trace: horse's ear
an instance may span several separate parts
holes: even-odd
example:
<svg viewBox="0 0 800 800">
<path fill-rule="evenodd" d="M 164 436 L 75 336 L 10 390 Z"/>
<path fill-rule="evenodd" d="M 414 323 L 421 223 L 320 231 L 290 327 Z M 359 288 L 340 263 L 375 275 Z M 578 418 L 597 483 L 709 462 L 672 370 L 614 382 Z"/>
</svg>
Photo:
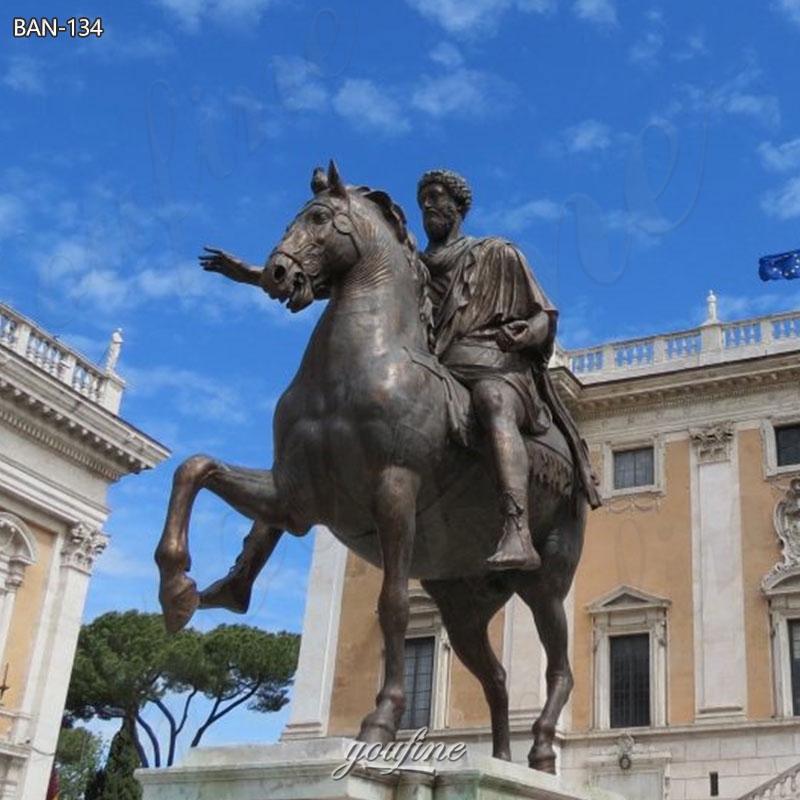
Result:
<svg viewBox="0 0 800 800">
<path fill-rule="evenodd" d="M 316 195 L 328 188 L 328 180 L 325 171 L 322 167 L 316 167 L 313 173 L 311 181 L 311 188 L 314 195 Z"/>
<path fill-rule="evenodd" d="M 346 196 L 346 188 L 340 176 L 334 160 L 332 158 L 329 163 L 327 178 L 327 187 L 332 195 Z"/>
</svg>

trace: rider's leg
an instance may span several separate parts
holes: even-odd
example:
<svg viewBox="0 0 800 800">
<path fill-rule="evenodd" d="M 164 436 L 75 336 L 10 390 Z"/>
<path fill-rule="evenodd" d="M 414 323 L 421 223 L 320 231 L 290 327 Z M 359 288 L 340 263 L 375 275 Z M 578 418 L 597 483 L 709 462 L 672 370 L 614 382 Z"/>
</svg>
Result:
<svg viewBox="0 0 800 800">
<path fill-rule="evenodd" d="M 528 490 L 529 460 L 523 437 L 520 431 L 524 418 L 524 410 L 520 398 L 511 386 L 499 381 L 486 380 L 476 383 L 472 390 L 473 403 L 478 419 L 488 436 L 500 494 L 503 532 L 495 554 L 486 562 L 491 569 L 512 569 L 535 570 L 541 566 L 541 560 L 532 543 L 528 519 Z"/>
</svg>

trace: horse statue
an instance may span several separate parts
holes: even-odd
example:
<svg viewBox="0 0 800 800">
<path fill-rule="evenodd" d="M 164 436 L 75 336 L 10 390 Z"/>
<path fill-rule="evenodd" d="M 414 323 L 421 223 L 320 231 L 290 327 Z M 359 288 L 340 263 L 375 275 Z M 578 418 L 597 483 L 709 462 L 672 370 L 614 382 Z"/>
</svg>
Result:
<svg viewBox="0 0 800 800">
<path fill-rule="evenodd" d="M 187 574 L 190 567 L 188 528 L 193 500 L 201 487 L 211 491 L 255 523 L 250 536 L 258 540 L 257 572 L 284 531 L 302 537 L 316 524 L 327 526 L 342 543 L 384 572 L 377 610 L 385 645 L 385 675 L 373 709 L 362 721 L 358 740 L 386 744 L 394 740 L 404 708 L 404 644 L 409 612 L 408 580 L 416 577 L 438 607 L 454 651 L 481 684 L 490 709 L 494 757 L 511 760 L 505 671 L 490 646 L 487 628 L 492 617 L 515 593 L 529 606 L 546 654 L 547 701 L 532 728 L 533 743 L 527 759 L 532 768 L 555 773 L 554 739 L 557 719 L 573 688 L 564 602 L 580 557 L 587 509 L 567 442 L 556 425 L 527 444 L 531 465 L 529 521 L 543 566 L 535 571 L 490 571 L 486 564 L 498 541 L 502 527 L 492 472 L 479 443 L 468 448 L 455 432 L 469 426 L 469 395 L 430 354 L 425 308 L 425 274 L 401 209 L 384 192 L 344 185 L 332 162 L 327 174 L 318 168 L 311 183 L 314 195 L 296 216 L 261 271 L 217 250 L 201 258 L 206 268 L 238 281 L 256 283 L 295 313 L 319 298 L 328 298 L 294 380 L 279 400 L 274 417 L 274 469 L 260 470 L 229 465 L 202 454 L 188 458 L 176 470 L 163 533 L 155 554 L 160 573 L 160 598 L 168 629 L 181 629 L 198 607 L 220 606 L 210 588 L 201 594 Z M 247 598 L 235 610 L 246 611 Z"/>
</svg>

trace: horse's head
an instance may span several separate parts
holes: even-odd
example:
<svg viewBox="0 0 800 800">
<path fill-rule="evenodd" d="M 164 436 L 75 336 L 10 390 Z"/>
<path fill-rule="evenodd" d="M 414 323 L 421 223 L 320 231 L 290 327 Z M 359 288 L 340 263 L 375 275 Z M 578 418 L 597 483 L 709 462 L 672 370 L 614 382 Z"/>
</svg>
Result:
<svg viewBox="0 0 800 800">
<path fill-rule="evenodd" d="M 391 240 L 413 250 L 413 243 L 406 229 L 403 211 L 383 192 L 370 190 L 366 187 L 346 188 L 332 160 L 326 173 L 321 167 L 314 171 L 311 186 L 314 196 L 299 212 L 269 257 L 262 273 L 261 286 L 272 298 L 285 302 L 292 313 L 307 307 L 313 300 L 328 297 L 332 286 L 357 263 L 361 262 L 365 253 L 378 242 Z"/>
</svg>

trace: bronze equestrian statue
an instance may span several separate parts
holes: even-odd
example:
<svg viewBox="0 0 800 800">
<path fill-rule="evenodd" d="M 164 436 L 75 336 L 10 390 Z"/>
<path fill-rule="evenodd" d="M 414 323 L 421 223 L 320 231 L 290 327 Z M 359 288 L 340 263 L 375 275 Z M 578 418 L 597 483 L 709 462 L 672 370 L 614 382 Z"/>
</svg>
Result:
<svg viewBox="0 0 800 800">
<path fill-rule="evenodd" d="M 237 281 L 258 285 L 295 313 L 321 297 L 328 299 L 294 380 L 278 402 L 274 419 L 274 469 L 259 470 L 227 465 L 203 454 L 189 458 L 176 470 L 164 530 L 155 555 L 161 573 L 160 598 L 168 629 L 179 630 L 199 607 L 224 607 L 246 611 L 253 582 L 284 531 L 303 536 L 316 524 L 325 524 L 344 544 L 384 572 L 377 610 L 385 644 L 385 672 L 374 710 L 363 719 L 358 739 L 386 743 L 394 739 L 404 707 L 404 645 L 408 616 L 408 579 L 417 577 L 438 606 L 456 654 L 481 683 L 490 708 L 494 757 L 510 760 L 508 701 L 504 669 L 489 646 L 488 622 L 515 592 L 530 607 L 547 656 L 547 701 L 533 728 L 534 742 L 528 757 L 530 767 L 555 773 L 554 738 L 557 720 L 574 684 L 567 655 L 567 623 L 563 605 L 581 553 L 587 508 L 598 500 L 583 445 L 547 377 L 545 355 L 554 338 L 555 316 L 539 289 L 518 307 L 534 312 L 523 319 L 495 318 L 497 352 L 533 352 L 534 387 L 525 386 L 542 428 L 524 439 L 527 488 L 509 510 L 496 500 L 508 491 L 500 471 L 491 418 L 473 414 L 469 391 L 436 358 L 437 336 L 443 337 L 449 283 L 432 263 L 439 234 L 433 213 L 425 222 L 431 242 L 422 262 L 401 210 L 384 192 L 344 185 L 332 163 L 327 173 L 316 169 L 312 181 L 313 197 L 301 210 L 261 270 L 215 249 L 200 258 L 204 267 Z M 200 594 L 189 576 L 188 526 L 193 501 L 201 487 L 210 490 L 254 522 L 242 555 L 230 574 Z M 419 186 L 423 212 L 425 188 L 437 183 L 452 196 L 458 192 L 442 177 Z M 516 432 L 530 432 L 531 418 L 515 415 Z M 496 363 L 481 378 L 501 380 Z M 522 504 L 527 508 L 527 526 L 516 524 Z M 475 334 L 468 324 L 453 341 Z M 535 551 L 522 537 L 528 527 Z M 521 461 L 512 457 L 512 480 Z M 520 403 L 527 401 L 507 380 Z M 508 425 L 508 414 L 497 425 Z"/>
</svg>

